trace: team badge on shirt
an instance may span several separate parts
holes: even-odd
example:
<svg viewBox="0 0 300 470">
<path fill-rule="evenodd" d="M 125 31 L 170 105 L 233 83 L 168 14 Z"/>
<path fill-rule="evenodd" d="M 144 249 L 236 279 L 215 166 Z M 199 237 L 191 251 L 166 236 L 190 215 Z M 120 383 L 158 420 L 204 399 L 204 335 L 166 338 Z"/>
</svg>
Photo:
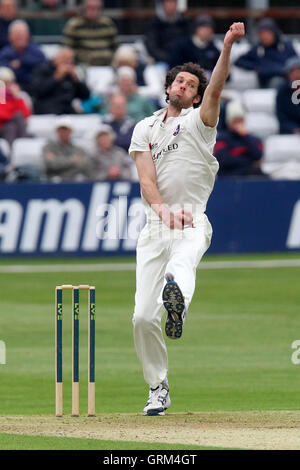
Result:
<svg viewBox="0 0 300 470">
<path fill-rule="evenodd" d="M 174 133 L 173 132 L 173 136 L 177 136 L 180 131 L 180 125 L 179 123 Z"/>
</svg>

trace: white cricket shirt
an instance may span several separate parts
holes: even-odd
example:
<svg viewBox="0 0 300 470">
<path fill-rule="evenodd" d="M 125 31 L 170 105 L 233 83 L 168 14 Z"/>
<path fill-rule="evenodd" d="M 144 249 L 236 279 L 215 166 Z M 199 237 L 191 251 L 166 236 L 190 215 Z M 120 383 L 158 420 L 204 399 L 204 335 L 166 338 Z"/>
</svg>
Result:
<svg viewBox="0 0 300 470">
<path fill-rule="evenodd" d="M 216 139 L 216 127 L 206 127 L 200 117 L 200 108 L 193 108 L 183 109 L 178 117 L 170 117 L 163 123 L 167 108 L 155 112 L 152 116 L 143 119 L 136 125 L 132 136 L 129 154 L 135 160 L 135 151 L 151 151 L 157 174 L 157 186 L 165 204 L 173 211 L 177 212 L 183 207 L 192 211 L 194 220 L 197 220 L 197 214 L 201 215 L 205 212 L 208 199 L 212 191 L 219 165 L 216 159 L 212 154 Z M 142 195 L 146 210 L 148 219 L 159 220 L 158 216 L 144 199 Z"/>
</svg>

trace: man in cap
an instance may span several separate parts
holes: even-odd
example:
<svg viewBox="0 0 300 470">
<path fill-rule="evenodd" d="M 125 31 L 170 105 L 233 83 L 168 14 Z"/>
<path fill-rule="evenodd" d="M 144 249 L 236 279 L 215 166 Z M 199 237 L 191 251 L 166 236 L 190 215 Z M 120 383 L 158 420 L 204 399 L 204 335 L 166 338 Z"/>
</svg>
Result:
<svg viewBox="0 0 300 470">
<path fill-rule="evenodd" d="M 203 15 L 198 17 L 197 17 L 194 24 L 193 33 L 190 37 L 180 38 L 175 43 L 170 56 L 169 64 L 170 68 L 183 63 L 190 62 L 197 63 L 206 71 L 208 78 L 215 66 L 220 54 L 219 50 L 216 46 L 213 39 L 215 26 L 213 19 L 207 15 Z"/>
<path fill-rule="evenodd" d="M 245 112 L 240 102 L 232 100 L 226 105 L 225 114 L 225 120 L 227 129 L 219 133 L 214 149 L 214 154 L 219 163 L 219 177 L 230 176 L 262 176 L 263 174 L 260 168 L 263 151 L 263 142 L 257 137 L 250 134 L 245 124 Z"/>
<path fill-rule="evenodd" d="M 280 134 L 300 134 L 300 57 L 295 56 L 287 61 L 285 68 L 286 79 L 285 81 L 278 90 L 276 100 L 276 111 L 280 126 Z"/>
<path fill-rule="evenodd" d="M 89 162 L 85 150 L 72 142 L 72 137 L 73 127 L 71 119 L 67 117 L 62 117 L 57 120 L 55 130 L 56 134 L 56 138 L 48 141 L 43 148 L 43 157 L 46 176 L 49 180 L 54 182 L 69 181 L 82 181 L 87 179 L 90 173 Z"/>
<path fill-rule="evenodd" d="M 276 87 L 282 80 L 283 72 L 286 61 L 290 58 L 297 55 L 291 42 L 282 39 L 281 32 L 275 22 L 272 18 L 263 18 L 258 24 L 257 28 L 259 41 L 246 54 L 239 57 L 235 64 L 237 66 L 247 70 L 257 71 L 260 87 L 264 88 L 269 87 Z"/>
<path fill-rule="evenodd" d="M 169 55 L 174 43 L 179 37 L 189 35 L 188 19 L 183 16 L 178 10 L 177 0 L 163 0 L 157 7 L 157 16 L 151 20 L 146 31 L 144 40 L 146 48 L 149 54 L 156 62 L 165 64 L 167 66 Z"/>
<path fill-rule="evenodd" d="M 96 150 L 92 156 L 91 160 L 92 178 L 94 180 L 131 180 L 133 164 L 126 151 L 114 144 L 115 143 L 116 135 L 110 125 L 102 124 L 96 134 Z"/>
</svg>

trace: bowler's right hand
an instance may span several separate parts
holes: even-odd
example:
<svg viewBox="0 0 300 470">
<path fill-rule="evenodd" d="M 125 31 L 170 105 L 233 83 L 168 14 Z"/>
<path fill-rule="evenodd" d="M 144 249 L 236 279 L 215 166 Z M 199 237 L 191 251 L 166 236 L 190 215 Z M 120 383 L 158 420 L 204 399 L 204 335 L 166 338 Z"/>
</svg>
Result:
<svg viewBox="0 0 300 470">
<path fill-rule="evenodd" d="M 169 214 L 169 218 L 164 218 L 163 221 L 171 230 L 177 229 L 182 230 L 186 228 L 193 227 L 193 218 L 192 213 L 186 210 L 182 210 L 174 215 L 171 211 Z"/>
</svg>

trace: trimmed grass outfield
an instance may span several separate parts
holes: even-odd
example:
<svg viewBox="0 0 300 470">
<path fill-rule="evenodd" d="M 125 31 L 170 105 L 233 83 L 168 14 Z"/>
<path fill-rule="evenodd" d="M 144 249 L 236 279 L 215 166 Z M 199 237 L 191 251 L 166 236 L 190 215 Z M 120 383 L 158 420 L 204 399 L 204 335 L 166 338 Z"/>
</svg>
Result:
<svg viewBox="0 0 300 470">
<path fill-rule="evenodd" d="M 179 341 L 167 340 L 169 355 L 169 380 L 171 389 L 172 413 L 185 412 L 238 410 L 299 410 L 300 367 L 291 363 L 292 342 L 300 339 L 299 292 L 300 267 L 263 269 L 223 269 L 198 271 L 196 291 L 182 337 Z M 148 394 L 133 345 L 131 316 L 133 309 L 135 282 L 135 271 L 119 272 L 25 273 L 0 273 L 1 292 L 0 339 L 6 343 L 7 364 L 0 366 L 0 415 L 36 415 L 53 414 L 55 402 L 54 369 L 54 294 L 55 286 L 61 284 L 91 284 L 96 286 L 96 410 L 100 413 L 140 413 Z M 64 311 L 64 411 L 68 415 L 71 411 L 71 293 L 64 293 L 67 304 Z M 82 415 L 87 413 L 87 293 L 82 293 L 80 325 L 80 407 Z M 0 448 L 17 448 L 21 438 L 1 435 Z M 0 266 L 15 264 L 38 264 L 42 261 L 1 260 Z M 42 439 L 56 446 L 54 438 L 30 438 L 32 447 L 42 445 Z M 67 259 L 65 263 L 111 262 L 107 259 L 75 260 Z M 264 259 L 300 257 L 300 256 L 275 255 L 254 258 Z M 206 257 L 211 260 L 235 259 L 227 257 Z M 125 449 L 119 443 L 110 444 L 115 449 Z M 46 259 L 45 264 L 63 262 Z M 99 449 L 106 443 L 95 442 Z M 240 256 L 236 259 L 253 259 Z M 26 447 L 26 436 L 22 445 Z M 95 445 L 90 441 L 87 446 Z"/>
<path fill-rule="evenodd" d="M 142 442 L 114 441 L 107 441 L 96 439 L 87 439 L 59 437 L 31 436 L 27 435 L 5 434 L 0 434 L 0 450 L 54 450 L 190 450 L 192 446 L 177 444 L 175 445 L 159 443 L 154 444 Z M 218 448 L 212 447 L 207 447 L 193 446 L 193 449 L 198 450 L 218 450 Z"/>
</svg>

